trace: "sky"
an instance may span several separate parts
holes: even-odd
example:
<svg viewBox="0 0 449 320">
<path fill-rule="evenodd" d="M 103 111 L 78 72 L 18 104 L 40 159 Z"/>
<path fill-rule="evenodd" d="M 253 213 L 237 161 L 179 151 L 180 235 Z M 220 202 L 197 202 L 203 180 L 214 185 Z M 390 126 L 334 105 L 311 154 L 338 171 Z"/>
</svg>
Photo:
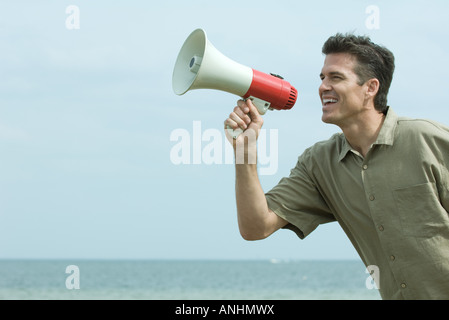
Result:
<svg viewBox="0 0 449 320">
<path fill-rule="evenodd" d="M 293 168 L 300 154 L 316 142 L 327 139 L 340 129 L 321 122 L 321 104 L 318 96 L 319 76 L 324 59 L 320 49 L 326 39 L 339 31 L 371 36 L 373 41 L 387 47 L 395 54 L 396 68 L 388 102 L 398 115 L 432 119 L 449 126 L 449 109 L 445 104 L 448 81 L 449 29 L 447 1 L 284 1 L 154 1 L 56 0 L 30 1 L 0 1 L 0 259 L 269 259 L 292 260 L 325 259 L 358 259 L 358 255 L 337 223 L 322 225 L 303 241 L 292 232 L 283 229 L 262 241 L 245 241 L 240 236 L 237 224 L 234 188 L 235 172 L 226 155 L 227 146 L 222 125 L 240 97 L 223 91 L 200 89 L 178 96 L 172 91 L 172 72 L 179 50 L 190 33 L 197 28 L 205 29 L 209 41 L 226 56 L 242 64 L 266 73 L 280 74 L 299 91 L 298 101 L 290 111 L 268 111 L 263 117 L 267 146 L 259 170 L 262 187 L 266 192 Z"/>
</svg>

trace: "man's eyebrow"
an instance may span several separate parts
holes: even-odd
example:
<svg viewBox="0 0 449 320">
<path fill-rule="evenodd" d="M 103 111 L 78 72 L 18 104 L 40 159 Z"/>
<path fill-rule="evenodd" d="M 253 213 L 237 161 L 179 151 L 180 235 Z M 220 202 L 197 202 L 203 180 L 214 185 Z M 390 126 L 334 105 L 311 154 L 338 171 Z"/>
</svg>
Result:
<svg viewBox="0 0 449 320">
<path fill-rule="evenodd" d="M 334 72 L 329 72 L 329 75 L 332 76 L 339 76 L 344 77 L 346 76 L 342 73 L 337 71 L 332 71 Z M 322 73 L 320 73 L 320 78 L 323 78 L 324 76 L 324 74 Z"/>
</svg>

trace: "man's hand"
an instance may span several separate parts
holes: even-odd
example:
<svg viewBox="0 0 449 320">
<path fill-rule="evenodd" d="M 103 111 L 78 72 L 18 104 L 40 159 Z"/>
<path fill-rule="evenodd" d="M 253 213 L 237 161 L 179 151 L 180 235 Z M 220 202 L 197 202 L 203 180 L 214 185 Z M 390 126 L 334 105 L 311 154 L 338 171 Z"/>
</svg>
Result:
<svg viewBox="0 0 449 320">
<path fill-rule="evenodd" d="M 255 143 L 259 135 L 260 130 L 263 124 L 263 119 L 254 105 L 250 99 L 245 100 L 238 100 L 237 105 L 229 116 L 224 122 L 225 126 L 225 131 L 227 139 L 232 143 L 235 149 L 237 145 L 244 142 L 244 137 L 247 137 L 249 143 Z M 244 132 L 237 137 L 235 140 L 228 131 L 228 127 L 234 130 L 238 129 L 242 129 Z"/>
</svg>

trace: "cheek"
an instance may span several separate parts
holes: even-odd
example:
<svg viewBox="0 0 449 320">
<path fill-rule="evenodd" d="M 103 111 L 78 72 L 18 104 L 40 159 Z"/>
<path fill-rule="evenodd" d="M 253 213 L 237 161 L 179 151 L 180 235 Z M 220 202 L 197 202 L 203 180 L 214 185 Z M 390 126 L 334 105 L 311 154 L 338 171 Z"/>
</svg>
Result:
<svg viewBox="0 0 449 320">
<path fill-rule="evenodd" d="M 358 87 L 349 88 L 344 92 L 346 93 L 342 94 L 341 98 L 348 103 L 359 105 L 364 103 L 365 97 L 364 93 L 360 86 L 356 86 Z"/>
</svg>

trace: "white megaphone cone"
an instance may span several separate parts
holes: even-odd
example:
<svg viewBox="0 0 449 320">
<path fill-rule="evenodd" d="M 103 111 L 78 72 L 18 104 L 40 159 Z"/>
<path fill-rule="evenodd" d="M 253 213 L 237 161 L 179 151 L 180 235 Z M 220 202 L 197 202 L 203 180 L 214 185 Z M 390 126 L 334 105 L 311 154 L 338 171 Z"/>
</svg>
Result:
<svg viewBox="0 0 449 320">
<path fill-rule="evenodd" d="M 297 95 L 297 90 L 281 77 L 276 75 L 264 73 L 240 64 L 228 58 L 215 48 L 207 39 L 205 31 L 201 29 L 195 29 L 185 41 L 178 55 L 173 72 L 172 83 L 174 92 L 178 95 L 182 95 L 190 90 L 199 89 L 212 89 L 219 90 L 235 94 L 243 98 L 250 98 L 258 109 L 259 113 L 263 115 L 269 109 L 275 109 L 279 110 L 292 108 L 296 101 Z M 229 129 L 234 139 L 243 131 L 239 129 L 235 130 Z"/>
</svg>

